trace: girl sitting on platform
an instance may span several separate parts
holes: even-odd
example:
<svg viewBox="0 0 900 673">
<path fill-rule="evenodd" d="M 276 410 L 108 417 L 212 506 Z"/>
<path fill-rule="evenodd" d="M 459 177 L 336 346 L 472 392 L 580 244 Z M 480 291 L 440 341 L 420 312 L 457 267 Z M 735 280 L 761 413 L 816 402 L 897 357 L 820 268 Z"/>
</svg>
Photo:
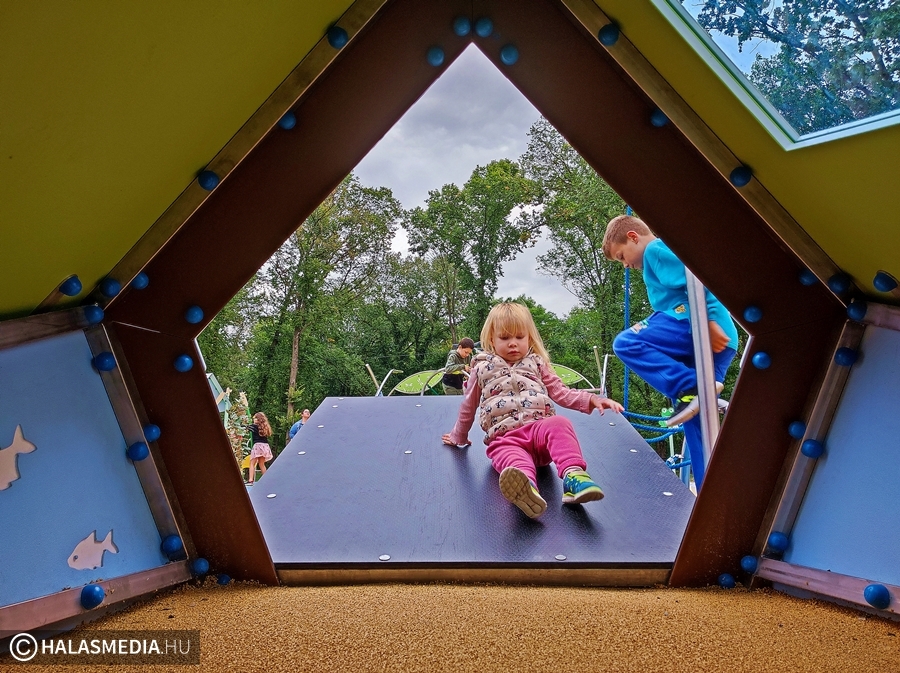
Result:
<svg viewBox="0 0 900 673">
<path fill-rule="evenodd" d="M 491 310 L 481 332 L 481 343 L 484 351 L 474 358 L 468 386 L 453 430 L 441 437 L 445 444 L 455 446 L 471 445 L 468 436 L 477 408 L 489 459 L 499 474 L 499 485 L 502 495 L 531 518 L 539 517 L 548 505 L 537 490 L 536 467 L 554 463 L 563 484 L 563 503 L 576 504 L 602 499 L 603 491 L 590 478 L 574 428 L 567 418 L 556 415 L 554 403 L 589 414 L 595 409 L 620 412 L 624 409 L 618 402 L 587 391 L 574 390 L 565 386 L 550 365 L 550 359 L 528 308 L 522 304 L 505 302 L 497 305 Z"/>
<path fill-rule="evenodd" d="M 273 433 L 270 425 L 266 416 L 263 412 L 257 412 L 253 417 L 254 423 L 248 426 L 248 430 L 251 432 L 252 440 L 252 446 L 250 454 L 249 472 L 248 483 L 252 486 L 255 480 L 256 469 L 258 464 L 262 477 L 267 469 L 265 463 L 272 460 L 273 456 L 268 439 Z"/>
</svg>

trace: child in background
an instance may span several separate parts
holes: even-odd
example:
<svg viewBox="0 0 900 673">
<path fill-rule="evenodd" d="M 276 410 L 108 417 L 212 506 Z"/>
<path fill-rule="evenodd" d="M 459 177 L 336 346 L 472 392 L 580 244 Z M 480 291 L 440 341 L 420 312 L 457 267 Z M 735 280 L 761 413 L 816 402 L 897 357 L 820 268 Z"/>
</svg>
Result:
<svg viewBox="0 0 900 673">
<path fill-rule="evenodd" d="M 606 257 L 628 268 L 641 269 L 649 300 L 654 312 L 650 317 L 621 332 L 614 341 L 613 350 L 622 362 L 657 390 L 673 400 L 676 406 L 668 425 L 683 424 L 697 490 L 701 487 L 705 468 L 702 452 L 701 421 L 695 417 L 699 412 L 697 381 L 684 265 L 661 240 L 656 237 L 641 219 L 624 214 L 612 219 L 607 226 L 602 245 Z M 713 351 L 717 395 L 722 391 L 726 372 L 736 353 L 738 336 L 735 324 L 725 307 L 707 289 L 706 296 L 711 347 Z"/>
<path fill-rule="evenodd" d="M 267 469 L 265 463 L 272 460 L 273 456 L 271 450 L 268 439 L 273 433 L 271 427 L 265 414 L 261 412 L 257 412 L 253 417 L 254 423 L 248 426 L 248 430 L 251 432 L 252 440 L 252 446 L 250 454 L 249 475 L 248 482 L 250 485 L 254 484 L 257 464 L 261 472 L 261 476 L 264 475 Z"/>
<path fill-rule="evenodd" d="M 539 517 L 548 505 L 537 490 L 536 467 L 554 463 L 563 484 L 563 503 L 578 504 L 601 499 L 604 493 L 590 478 L 574 428 L 567 418 L 556 415 L 554 403 L 589 414 L 595 409 L 621 412 L 623 407 L 615 401 L 587 391 L 572 390 L 565 386 L 549 364 L 550 360 L 528 308 L 518 303 L 500 303 L 491 309 L 481 332 L 481 343 L 484 351 L 474 358 L 470 377 L 456 423 L 452 431 L 442 436 L 444 444 L 458 446 L 470 445 L 468 434 L 478 409 L 480 425 L 486 434 L 487 454 L 499 476 L 499 488 L 504 497 L 531 518 Z"/>
</svg>

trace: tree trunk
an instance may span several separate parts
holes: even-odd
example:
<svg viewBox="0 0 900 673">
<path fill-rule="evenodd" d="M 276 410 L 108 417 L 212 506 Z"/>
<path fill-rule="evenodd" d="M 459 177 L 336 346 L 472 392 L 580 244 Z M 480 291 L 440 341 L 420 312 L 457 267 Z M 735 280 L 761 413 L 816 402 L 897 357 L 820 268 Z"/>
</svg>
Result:
<svg viewBox="0 0 900 673">
<path fill-rule="evenodd" d="M 293 333 L 288 395 L 287 413 L 288 429 L 286 433 L 286 440 L 289 439 L 288 433 L 290 428 L 293 411 L 293 397 L 296 387 L 296 383 L 298 368 L 299 345 L 300 329 L 295 327 Z"/>
</svg>

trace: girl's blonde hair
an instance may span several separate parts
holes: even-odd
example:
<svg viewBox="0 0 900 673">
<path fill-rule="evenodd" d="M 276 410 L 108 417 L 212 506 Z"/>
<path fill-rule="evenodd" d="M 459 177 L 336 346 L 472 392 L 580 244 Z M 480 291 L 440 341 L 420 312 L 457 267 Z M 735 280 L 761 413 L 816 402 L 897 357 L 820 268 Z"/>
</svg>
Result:
<svg viewBox="0 0 900 673">
<path fill-rule="evenodd" d="M 494 306 L 489 313 L 481 332 L 480 337 L 482 348 L 488 352 L 494 353 L 493 338 L 508 335 L 527 334 L 531 350 L 550 364 L 550 357 L 539 334 L 532 316 L 528 308 L 522 304 L 511 302 L 503 302 Z"/>
<path fill-rule="evenodd" d="M 257 426 L 260 436 L 265 437 L 270 437 L 273 433 L 272 429 L 266 416 L 263 412 L 258 412 L 253 415 L 253 419 Z"/>
</svg>

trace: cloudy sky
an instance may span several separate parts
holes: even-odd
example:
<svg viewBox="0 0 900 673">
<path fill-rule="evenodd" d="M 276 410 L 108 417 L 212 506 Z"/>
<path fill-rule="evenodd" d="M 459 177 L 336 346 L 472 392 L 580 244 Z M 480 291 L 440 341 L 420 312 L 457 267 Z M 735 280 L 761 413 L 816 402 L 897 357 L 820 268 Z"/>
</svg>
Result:
<svg viewBox="0 0 900 673">
<path fill-rule="evenodd" d="M 541 115 L 476 48 L 470 46 L 362 161 L 354 171 L 364 185 L 389 187 L 406 209 L 424 204 L 428 191 L 452 182 L 462 187 L 476 167 L 501 158 L 518 159 L 527 147 L 527 131 Z M 504 275 L 500 280 L 498 295 L 504 297 L 525 294 L 562 317 L 576 304 L 575 298 L 555 279 L 536 273 L 536 256 L 548 248 L 542 240 L 537 246 L 524 252 L 515 260 L 504 265 Z M 395 241 L 395 250 L 406 250 L 406 236 L 401 233 Z"/>
</svg>

